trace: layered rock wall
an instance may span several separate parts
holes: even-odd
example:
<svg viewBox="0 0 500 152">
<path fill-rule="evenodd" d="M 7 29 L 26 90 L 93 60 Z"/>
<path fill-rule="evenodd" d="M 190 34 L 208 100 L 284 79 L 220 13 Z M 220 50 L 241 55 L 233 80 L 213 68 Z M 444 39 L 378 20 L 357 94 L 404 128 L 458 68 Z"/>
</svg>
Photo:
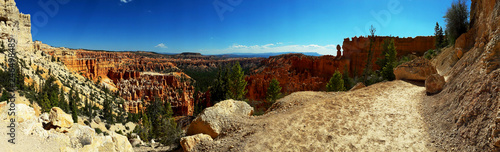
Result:
<svg viewBox="0 0 500 152">
<path fill-rule="evenodd" d="M 16 6 L 15 0 L 0 0 L 0 41 L 3 41 L 6 47 L 8 39 L 12 36 L 17 42 L 16 49 L 18 50 L 33 51 L 33 45 L 31 31 L 31 18 L 29 14 L 24 14 L 19 12 L 19 10 Z"/>
<path fill-rule="evenodd" d="M 326 83 L 336 70 L 344 71 L 344 68 L 350 66 L 349 60 L 339 58 L 341 57 L 328 56 L 314 57 L 301 54 L 286 54 L 288 55 L 275 56 L 262 61 L 262 65 L 264 66 L 254 71 L 250 76 L 246 77 L 248 93 L 247 93 L 246 97 L 251 100 L 263 100 L 266 95 L 267 89 L 271 80 L 275 78 L 279 81 L 283 93 L 287 94 L 298 91 L 317 91 L 324 90 Z"/>
<path fill-rule="evenodd" d="M 373 53 L 372 66 L 372 70 L 376 70 L 381 69 L 375 63 L 378 57 L 381 57 L 383 50 L 382 45 L 386 39 L 394 39 L 398 57 L 404 56 L 410 54 L 421 56 L 427 51 L 435 48 L 435 41 L 433 36 L 426 36 L 428 37 L 419 36 L 412 38 L 387 37 L 383 36 L 375 36 L 372 48 Z M 370 39 L 367 37 L 354 37 L 352 38 L 345 38 L 342 46 L 343 50 L 343 57 L 350 60 L 352 63 L 349 71 L 355 71 L 356 75 L 360 75 L 365 67 L 368 55 L 368 51 L 370 46 Z"/>
<path fill-rule="evenodd" d="M 247 87 L 248 91 L 246 97 L 251 100 L 264 100 L 266 95 L 267 89 L 271 80 L 275 78 L 279 81 L 282 88 L 282 93 L 287 94 L 298 91 L 324 91 L 326 84 L 337 69 L 342 73 L 347 69 L 351 74 L 351 76 L 357 75 L 361 75 L 366 64 L 368 53 L 369 43 L 369 39 L 365 37 L 355 37 L 350 39 L 346 38 L 343 43 L 343 53 L 341 55 L 340 46 L 337 47 L 337 56 L 329 56 L 313 57 L 300 54 L 291 54 L 271 57 L 261 62 L 262 67 L 254 71 L 251 75 L 246 78 L 248 85 Z M 394 38 L 398 57 L 412 54 L 422 56 L 428 49 L 434 49 L 434 37 L 420 37 L 410 38 L 388 37 L 374 37 L 372 66 L 373 70 L 381 69 L 375 63 L 377 59 L 381 57 L 382 51 L 382 45 L 384 40 Z"/>
<path fill-rule="evenodd" d="M 192 115 L 194 108 L 194 101 L 193 97 L 194 89 L 192 85 L 193 81 L 190 77 L 180 72 L 169 73 L 167 74 L 161 72 L 171 69 L 178 69 L 173 63 L 161 58 L 149 58 L 129 52 L 112 52 L 98 51 L 76 50 L 64 48 L 55 48 L 37 41 L 33 47 L 37 50 L 43 51 L 54 57 L 54 59 L 62 62 L 72 71 L 96 82 L 100 83 L 112 91 L 117 91 L 121 97 L 127 100 L 124 107 L 127 111 L 134 113 L 142 111 L 146 105 L 157 97 L 162 100 L 171 104 L 175 114 L 180 115 Z"/>
</svg>

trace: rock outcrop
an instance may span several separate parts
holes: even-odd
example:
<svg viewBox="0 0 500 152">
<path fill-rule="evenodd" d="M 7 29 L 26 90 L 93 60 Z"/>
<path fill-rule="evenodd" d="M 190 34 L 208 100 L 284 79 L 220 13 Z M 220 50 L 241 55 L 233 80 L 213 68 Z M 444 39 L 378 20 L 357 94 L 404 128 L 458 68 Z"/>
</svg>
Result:
<svg viewBox="0 0 500 152">
<path fill-rule="evenodd" d="M 41 119 L 37 118 L 32 108 L 24 104 L 16 104 L 15 107 L 22 107 L 22 109 L 30 112 L 26 112 L 16 113 L 16 118 L 27 118 L 22 121 L 16 122 L 16 141 L 20 140 L 24 143 L 8 144 L 2 145 L 2 150 L 7 151 L 16 151 L 32 149 L 36 151 L 54 151 L 58 150 L 63 151 L 99 151 L 122 152 L 133 152 L 133 149 L 126 136 L 121 135 L 111 132 L 109 136 L 97 135 L 94 129 L 87 126 L 74 123 L 73 125 L 68 123 L 73 121 L 70 117 L 63 121 L 61 120 L 55 121 L 52 119 L 49 121 L 56 124 L 62 122 L 66 123 L 65 126 L 72 126 L 64 132 L 59 132 L 55 129 L 51 128 L 47 130 L 42 127 L 42 123 L 48 121 L 42 119 L 48 119 L 46 115 L 47 113 L 42 114 Z M 7 126 L 10 121 L 6 115 L 0 115 L 0 124 L 3 126 Z M 62 114 L 57 107 L 54 107 L 51 112 L 51 118 L 54 118 L 55 114 L 57 114 L 57 118 L 61 118 Z M 0 107 L 0 113 L 7 113 L 7 109 Z M 8 130 L 0 129 L 0 133 L 6 134 Z M 36 148 L 26 147 L 20 147 L 15 145 L 29 146 L 33 146 Z M 49 149 L 43 149 L 45 148 L 51 148 Z"/>
<path fill-rule="evenodd" d="M 422 36 L 418 36 L 414 38 L 409 37 L 409 38 L 390 37 L 382 36 L 376 36 L 372 47 L 373 55 L 372 66 L 373 70 L 377 70 L 381 67 L 375 64 L 377 58 L 381 57 L 381 55 L 383 50 L 382 45 L 384 42 L 384 40 L 390 39 L 394 39 L 395 44 L 397 53 L 397 57 L 399 57 L 411 54 L 421 56 L 427 51 L 435 48 L 435 40 L 433 36 L 428 36 L 426 37 Z M 355 72 L 358 75 L 360 75 L 365 67 L 368 55 L 368 50 L 370 46 L 370 39 L 367 37 L 354 37 L 352 38 L 345 38 L 342 46 L 343 50 L 343 56 L 351 62 L 349 71 Z"/>
<path fill-rule="evenodd" d="M 426 92 L 430 94 L 432 94 L 439 93 L 443 88 L 446 82 L 445 81 L 444 77 L 438 74 L 433 74 L 429 76 L 428 76 L 426 80 L 425 79 L 425 84 Z"/>
<path fill-rule="evenodd" d="M 360 89 L 366 87 L 362 82 L 360 82 L 358 83 L 349 90 L 350 91 L 352 91 Z"/>
<path fill-rule="evenodd" d="M 189 76 L 181 72 L 162 73 L 170 71 L 180 71 L 177 67 L 167 59 L 157 58 L 149 58 L 129 52 L 114 52 L 75 50 L 64 48 L 57 48 L 46 45 L 39 41 L 35 41 L 35 49 L 40 50 L 47 53 L 61 61 L 72 71 L 85 77 L 101 84 L 112 91 L 118 92 L 121 97 L 127 100 L 123 108 L 129 112 L 134 113 L 142 111 L 146 105 L 157 97 L 171 104 L 176 115 L 192 115 L 194 108 L 194 101 L 193 96 L 194 92 L 193 81 Z"/>
<path fill-rule="evenodd" d="M 12 37 L 17 41 L 16 50 L 33 51 L 33 45 L 31 31 L 31 15 L 27 14 L 20 13 L 18 8 L 16 6 L 16 2 L 13 0 L 1 0 L 0 3 L 0 41 L 4 42 L 5 46 L 7 46 L 8 39 Z"/>
<path fill-rule="evenodd" d="M 49 119 L 49 124 L 54 127 L 59 128 L 62 130 L 66 129 L 71 128 L 74 122 L 71 115 L 67 114 L 61 109 L 58 107 L 53 107 L 50 112 Z"/>
<path fill-rule="evenodd" d="M 189 126 L 187 130 L 187 135 L 193 135 L 201 133 L 209 135 L 213 138 L 215 138 L 220 134 L 222 130 L 232 127 L 237 120 L 243 117 L 247 117 L 253 114 L 253 108 L 244 101 L 226 100 L 218 103 L 211 107 L 205 109 Z"/>
<path fill-rule="evenodd" d="M 455 43 L 455 47 L 446 51 L 454 52 L 461 49 L 463 56 L 457 61 L 450 63 L 451 69 L 445 73 L 441 73 L 446 77 L 446 85 L 440 93 L 426 98 L 438 100 L 426 106 L 433 108 L 424 108 L 423 116 L 428 115 L 424 118 L 435 118 L 435 123 L 429 129 L 436 142 L 441 144 L 443 149 L 453 149 L 456 151 L 496 151 L 500 150 L 500 138 L 500 113 L 499 109 L 500 103 L 500 15 L 500 1 L 496 0 L 472 0 L 471 2 L 469 31 L 459 37 Z"/>
<path fill-rule="evenodd" d="M 201 143 L 206 142 L 210 142 L 214 140 L 209 135 L 205 134 L 195 134 L 197 135 L 189 136 L 181 138 L 180 143 L 184 151 L 185 152 L 190 152 L 194 149 L 193 148 L 197 146 Z"/>
<path fill-rule="evenodd" d="M 428 78 L 427 77 L 433 74 L 436 74 L 437 72 L 436 68 L 432 65 L 430 61 L 424 58 L 420 57 L 408 62 L 404 63 L 398 66 L 394 69 L 394 75 L 395 73 L 396 80 L 407 80 L 424 81 Z"/>
<path fill-rule="evenodd" d="M 274 78 L 278 79 L 282 88 L 282 93 L 287 94 L 299 91 L 323 91 L 327 82 L 332 75 L 337 70 L 343 73 L 345 70 L 349 71 L 350 76 L 361 75 L 365 67 L 368 54 L 369 44 L 369 38 L 365 37 L 355 37 L 350 39 L 346 38 L 343 43 L 343 53 L 340 52 L 340 46 L 337 47 L 337 56 L 332 56 L 328 55 L 319 57 L 313 57 L 297 54 L 290 54 L 271 57 L 261 62 L 261 67 L 253 71 L 246 79 L 248 83 L 248 93 L 246 97 L 251 100 L 264 100 L 269 82 Z M 434 37 L 420 37 L 410 38 L 388 37 L 374 37 L 373 51 L 372 70 L 376 70 L 381 69 L 375 63 L 382 53 L 382 45 L 384 40 L 391 39 L 395 40 L 396 49 L 398 57 L 409 55 L 421 55 L 428 50 L 434 48 Z"/>
<path fill-rule="evenodd" d="M 251 73 L 246 79 L 248 83 L 247 87 L 248 91 L 246 97 L 251 100 L 263 100 L 266 95 L 267 89 L 271 80 L 275 78 L 279 81 L 282 88 L 282 93 L 287 94 L 299 91 L 317 91 L 324 90 L 326 83 L 336 70 L 343 72 L 345 67 L 349 67 L 349 60 L 342 60 L 338 57 L 330 56 L 329 55 L 318 57 L 307 56 L 302 54 L 285 54 L 287 55 L 274 56 L 262 61 L 262 66 Z"/>
</svg>

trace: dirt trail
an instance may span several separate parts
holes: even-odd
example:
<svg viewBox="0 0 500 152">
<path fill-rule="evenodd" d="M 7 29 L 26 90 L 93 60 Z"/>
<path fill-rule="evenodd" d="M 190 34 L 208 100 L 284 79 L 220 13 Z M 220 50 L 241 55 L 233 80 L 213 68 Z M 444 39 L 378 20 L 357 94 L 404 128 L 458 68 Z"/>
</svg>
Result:
<svg viewBox="0 0 500 152">
<path fill-rule="evenodd" d="M 353 92 L 332 93 L 320 92 L 300 92 L 294 93 L 278 101 L 280 106 L 269 113 L 262 116 L 253 117 L 248 120 L 241 120 L 244 126 L 237 126 L 216 139 L 214 143 L 202 146 L 201 150 L 230 151 L 435 151 L 430 140 L 426 126 L 420 113 L 420 107 L 426 88 L 402 81 L 393 81 L 376 84 Z"/>
</svg>

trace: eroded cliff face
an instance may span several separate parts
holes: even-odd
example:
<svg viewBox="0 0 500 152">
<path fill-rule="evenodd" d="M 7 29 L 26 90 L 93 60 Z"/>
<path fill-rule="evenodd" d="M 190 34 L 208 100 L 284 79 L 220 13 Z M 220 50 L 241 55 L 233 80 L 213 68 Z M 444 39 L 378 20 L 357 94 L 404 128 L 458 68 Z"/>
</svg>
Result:
<svg viewBox="0 0 500 152">
<path fill-rule="evenodd" d="M 14 38 L 17 42 L 16 49 L 26 51 L 33 51 L 33 45 L 31 31 L 31 26 L 30 15 L 21 13 L 19 11 L 14 0 L 0 0 L 0 41 L 3 41 L 7 48 L 7 42 L 10 37 Z"/>
<path fill-rule="evenodd" d="M 369 44 L 369 39 L 365 37 L 346 38 L 343 43 L 343 53 L 341 55 L 340 46 L 337 47 L 337 56 L 329 56 L 313 57 L 300 54 L 291 54 L 271 57 L 261 62 L 262 67 L 254 71 L 246 79 L 248 83 L 248 93 L 246 97 L 251 100 L 264 100 L 270 82 L 274 77 L 279 81 L 282 88 L 282 93 L 287 94 L 298 91 L 324 91 L 326 84 L 336 70 L 343 73 L 346 67 L 353 77 L 353 74 L 361 75 L 365 67 L 368 54 Z M 421 37 L 409 38 L 387 37 L 375 37 L 373 45 L 373 56 L 372 65 L 373 70 L 381 69 L 375 63 L 382 53 L 382 45 L 384 40 L 394 38 L 398 57 L 412 54 L 422 56 L 428 49 L 434 49 L 434 37 Z"/>
<path fill-rule="evenodd" d="M 383 50 L 382 47 L 384 40 L 394 38 L 394 40 L 397 52 L 397 57 L 404 56 L 410 54 L 421 56 L 427 51 L 435 48 L 435 40 L 433 36 L 424 37 L 420 36 L 413 38 L 386 37 L 386 36 L 375 36 L 372 48 L 373 53 L 372 66 L 372 70 L 377 70 L 381 68 L 375 64 L 377 58 L 381 56 Z M 354 72 L 355 71 L 357 75 L 361 75 L 365 67 L 368 55 L 368 51 L 370 46 L 370 39 L 367 37 L 353 37 L 354 38 L 345 38 L 342 47 L 343 51 L 343 55 L 346 59 L 350 59 L 352 65 L 349 70 Z"/>
<path fill-rule="evenodd" d="M 166 59 L 146 57 L 129 52 L 114 52 L 75 50 L 64 48 L 55 48 L 37 41 L 34 49 L 43 51 L 51 55 L 62 62 L 72 71 L 96 82 L 98 82 L 111 90 L 118 92 L 120 96 L 127 100 L 124 107 L 127 111 L 134 113 L 140 112 L 149 102 L 154 101 L 156 97 L 171 104 L 175 114 L 182 115 L 192 115 L 194 108 L 194 101 L 193 97 L 194 89 L 192 85 L 193 81 L 190 77 L 181 72 L 174 72 L 166 73 L 166 71 L 180 71 L 177 67 Z"/>
<path fill-rule="evenodd" d="M 324 56 L 318 57 L 306 56 L 302 54 L 285 54 L 287 55 L 274 56 L 262 61 L 263 66 L 253 72 L 250 76 L 246 77 L 248 84 L 247 88 L 248 90 L 246 97 L 251 100 L 263 100 L 266 95 L 267 89 L 271 80 L 275 78 L 279 81 L 282 88 L 282 92 L 286 94 L 299 91 L 317 91 L 324 90 L 326 83 L 336 70 L 343 71 L 345 67 L 349 67 L 349 60 L 339 58 L 332 56 Z"/>
<path fill-rule="evenodd" d="M 447 77 L 447 82 L 442 92 L 429 98 L 437 101 L 429 103 L 431 108 L 424 110 L 429 118 L 436 119 L 435 125 L 429 127 L 437 135 L 434 135 L 436 141 L 442 143 L 444 149 L 454 149 L 457 151 L 496 151 L 500 150 L 500 115 L 499 111 L 500 95 L 500 4 L 499 0 L 472 0 L 470 16 L 470 30 L 457 39 L 454 48 L 450 48 L 451 51 L 464 52 L 462 57 L 455 63 L 449 64 L 452 68 L 446 73 L 441 73 Z"/>
</svg>

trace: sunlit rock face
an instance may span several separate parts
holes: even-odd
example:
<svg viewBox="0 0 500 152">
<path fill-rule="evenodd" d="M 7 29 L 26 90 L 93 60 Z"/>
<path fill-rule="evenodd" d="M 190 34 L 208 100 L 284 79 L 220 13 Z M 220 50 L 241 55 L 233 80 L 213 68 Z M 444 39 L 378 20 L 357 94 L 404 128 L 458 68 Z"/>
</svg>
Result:
<svg viewBox="0 0 500 152">
<path fill-rule="evenodd" d="M 129 52 L 112 52 L 98 51 L 76 50 L 64 48 L 57 48 L 46 45 L 36 40 L 34 49 L 38 51 L 43 51 L 64 63 L 74 74 L 79 74 L 95 82 L 99 83 L 112 91 L 118 92 L 119 95 L 127 101 L 123 107 L 129 112 L 136 113 L 144 110 L 144 106 L 150 102 L 155 100 L 156 97 L 172 105 L 175 114 L 182 115 L 192 115 L 194 108 L 194 101 L 193 96 L 194 92 L 194 88 L 192 84 L 195 81 L 182 72 L 166 72 L 169 71 L 180 71 L 177 67 L 166 59 L 160 58 L 150 58 L 142 56 Z"/>
<path fill-rule="evenodd" d="M 298 91 L 323 91 L 328 81 L 336 70 L 342 73 L 346 70 L 350 72 L 352 76 L 361 74 L 366 65 L 369 46 L 369 39 L 365 37 L 346 38 L 343 43 L 343 53 L 340 52 L 340 46 L 337 47 L 337 56 L 332 56 L 328 55 L 319 57 L 306 56 L 301 54 L 290 54 L 271 57 L 261 62 L 261 67 L 254 71 L 247 77 L 248 85 L 248 93 L 246 97 L 251 100 L 264 100 L 265 98 L 270 81 L 275 78 L 279 81 L 282 88 L 282 93 L 286 94 Z M 381 57 L 382 51 L 382 45 L 384 40 L 393 38 L 395 42 L 398 57 L 412 54 L 422 56 L 426 50 L 434 49 L 434 37 L 420 37 L 410 38 L 388 37 L 375 37 L 372 49 L 373 53 L 372 66 L 373 70 L 381 69 L 375 63 L 377 59 Z"/>
<path fill-rule="evenodd" d="M 4 42 L 5 46 L 6 46 L 8 39 L 12 37 L 17 41 L 16 49 L 20 50 L 33 51 L 33 45 L 31 31 L 31 18 L 29 14 L 20 13 L 18 9 L 14 0 L 0 0 L 0 40 Z"/>
<path fill-rule="evenodd" d="M 433 36 L 424 37 L 420 36 L 413 38 L 386 37 L 380 36 L 376 36 L 373 41 L 374 41 L 372 48 L 373 54 L 372 65 L 372 69 L 375 70 L 381 69 L 375 63 L 377 58 L 381 57 L 383 50 L 382 46 L 384 42 L 384 40 L 393 38 L 396 47 L 397 53 L 397 57 L 406 56 L 404 55 L 413 54 L 418 56 L 422 56 L 427 50 L 435 48 L 435 40 Z M 350 59 L 351 63 L 350 71 L 355 71 L 359 76 L 362 72 L 365 67 L 368 55 L 368 51 L 370 46 L 370 39 L 367 37 L 353 37 L 354 38 L 345 38 L 342 47 L 343 51 L 343 55 L 346 59 Z"/>
</svg>

